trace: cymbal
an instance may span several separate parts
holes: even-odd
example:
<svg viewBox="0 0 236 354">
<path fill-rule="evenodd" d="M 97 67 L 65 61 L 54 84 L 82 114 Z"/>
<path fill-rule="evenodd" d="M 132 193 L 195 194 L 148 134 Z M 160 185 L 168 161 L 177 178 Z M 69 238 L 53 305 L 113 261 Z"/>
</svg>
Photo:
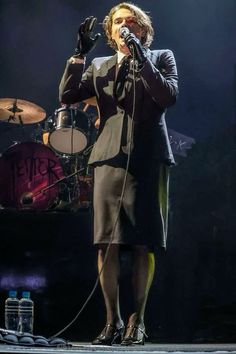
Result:
<svg viewBox="0 0 236 354">
<path fill-rule="evenodd" d="M 17 124 L 32 124 L 37 123 L 41 121 L 46 117 L 46 113 L 44 109 L 35 104 L 31 102 L 19 99 L 13 98 L 0 98 L 0 121 Z"/>
</svg>

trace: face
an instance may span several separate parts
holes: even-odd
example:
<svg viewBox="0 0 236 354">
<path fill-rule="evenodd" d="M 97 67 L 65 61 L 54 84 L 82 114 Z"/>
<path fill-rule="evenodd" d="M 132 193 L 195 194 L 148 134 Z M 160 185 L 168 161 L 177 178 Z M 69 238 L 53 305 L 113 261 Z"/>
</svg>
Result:
<svg viewBox="0 0 236 354">
<path fill-rule="evenodd" d="M 112 32 L 111 34 L 112 38 L 116 43 L 119 51 L 127 55 L 130 53 L 129 50 L 125 44 L 124 39 L 120 37 L 120 32 L 119 32 L 121 27 L 128 27 L 131 32 L 134 33 L 137 38 L 141 39 L 142 33 L 141 27 L 138 24 L 134 15 L 130 10 L 123 8 L 122 8 L 118 10 L 113 14 L 112 23 Z"/>
</svg>

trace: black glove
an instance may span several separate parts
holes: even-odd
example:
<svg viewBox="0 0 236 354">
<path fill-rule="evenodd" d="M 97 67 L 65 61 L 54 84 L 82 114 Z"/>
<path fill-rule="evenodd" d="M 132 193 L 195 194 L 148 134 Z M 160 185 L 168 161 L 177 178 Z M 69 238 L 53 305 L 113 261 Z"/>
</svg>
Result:
<svg viewBox="0 0 236 354">
<path fill-rule="evenodd" d="M 147 56 L 146 51 L 142 46 L 140 41 L 134 34 L 130 32 L 124 39 L 125 43 L 129 49 L 132 56 L 134 55 L 134 59 L 137 60 L 139 69 L 141 69 L 146 61 L 147 61 Z"/>
<path fill-rule="evenodd" d="M 83 57 L 96 46 L 97 42 L 101 35 L 102 34 L 98 33 L 93 37 L 92 38 L 92 33 L 97 20 L 95 17 L 91 16 L 85 19 L 85 20 L 80 26 L 78 30 L 78 37 L 77 46 L 74 53 L 80 57 Z"/>
</svg>

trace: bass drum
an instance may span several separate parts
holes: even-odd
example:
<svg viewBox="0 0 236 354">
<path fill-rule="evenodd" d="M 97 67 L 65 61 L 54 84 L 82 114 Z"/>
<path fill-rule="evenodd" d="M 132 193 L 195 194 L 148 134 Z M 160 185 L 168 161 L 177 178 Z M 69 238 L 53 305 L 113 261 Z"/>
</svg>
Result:
<svg viewBox="0 0 236 354">
<path fill-rule="evenodd" d="M 75 154 L 80 153 L 87 147 L 88 141 L 88 124 L 89 119 L 88 114 L 84 112 L 77 109 L 69 108 L 61 108 L 56 111 L 55 116 L 55 120 L 53 129 L 49 133 L 48 141 L 52 149 L 61 154 L 67 154 L 71 155 Z"/>
<path fill-rule="evenodd" d="M 40 143 L 30 142 L 23 143 L 17 143 L 4 152 L 0 159 L 0 203 L 3 207 L 7 208 L 39 210 L 48 210 L 54 205 L 58 199 L 59 189 L 59 183 L 52 187 L 41 193 L 42 189 L 47 187 L 64 177 L 64 173 L 58 157 L 55 154 L 50 148 Z"/>
</svg>

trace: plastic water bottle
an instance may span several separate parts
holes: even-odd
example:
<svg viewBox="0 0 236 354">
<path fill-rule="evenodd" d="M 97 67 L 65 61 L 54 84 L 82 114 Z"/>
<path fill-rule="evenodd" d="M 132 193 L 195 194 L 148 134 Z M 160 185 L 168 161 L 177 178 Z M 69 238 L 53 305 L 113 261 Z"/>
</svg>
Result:
<svg viewBox="0 0 236 354">
<path fill-rule="evenodd" d="M 18 329 L 19 319 L 18 312 L 19 304 L 19 300 L 17 297 L 17 291 L 13 290 L 10 290 L 8 296 L 10 296 L 6 299 L 5 304 L 5 328 L 9 330 L 12 330 L 17 331 Z"/>
<path fill-rule="evenodd" d="M 19 331 L 23 333 L 25 332 L 29 333 L 33 333 L 34 312 L 34 303 L 30 297 L 30 292 L 26 291 L 22 293 L 22 297 L 19 302 Z"/>
</svg>

